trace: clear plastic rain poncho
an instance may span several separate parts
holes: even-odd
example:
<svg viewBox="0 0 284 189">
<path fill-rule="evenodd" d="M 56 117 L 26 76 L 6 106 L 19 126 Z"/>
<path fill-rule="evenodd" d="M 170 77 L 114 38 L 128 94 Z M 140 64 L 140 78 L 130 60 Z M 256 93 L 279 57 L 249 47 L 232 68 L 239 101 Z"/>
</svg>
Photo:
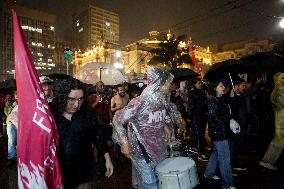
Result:
<svg viewBox="0 0 284 189">
<path fill-rule="evenodd" d="M 177 121 L 181 116 L 174 104 L 170 103 L 169 99 L 165 91 L 168 91 L 174 76 L 166 71 L 164 71 L 158 68 L 149 67 L 147 75 L 147 86 L 143 91 L 141 95 L 130 101 L 128 105 L 116 113 L 113 119 L 113 139 L 117 144 L 129 143 L 131 154 L 133 161 L 145 158 L 137 141 L 138 139 L 145 148 L 147 153 L 154 164 L 158 163 L 165 158 L 167 145 L 163 129 L 165 125 L 172 126 L 177 125 Z M 123 126 L 131 122 L 131 126 Z"/>
</svg>

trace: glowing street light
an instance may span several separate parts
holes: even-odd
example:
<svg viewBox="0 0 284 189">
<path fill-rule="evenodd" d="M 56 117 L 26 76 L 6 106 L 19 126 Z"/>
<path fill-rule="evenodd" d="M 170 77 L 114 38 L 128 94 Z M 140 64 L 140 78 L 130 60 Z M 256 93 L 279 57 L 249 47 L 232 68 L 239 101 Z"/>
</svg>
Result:
<svg viewBox="0 0 284 189">
<path fill-rule="evenodd" d="M 284 19 L 283 17 L 279 23 L 280 27 L 283 28 L 284 28 Z"/>
<path fill-rule="evenodd" d="M 117 63 L 114 63 L 114 67 L 118 69 L 122 69 L 123 68 L 123 64 L 119 62 L 115 62 Z"/>
<path fill-rule="evenodd" d="M 119 58 L 121 57 L 121 52 L 119 51 L 116 52 L 116 57 Z"/>
</svg>

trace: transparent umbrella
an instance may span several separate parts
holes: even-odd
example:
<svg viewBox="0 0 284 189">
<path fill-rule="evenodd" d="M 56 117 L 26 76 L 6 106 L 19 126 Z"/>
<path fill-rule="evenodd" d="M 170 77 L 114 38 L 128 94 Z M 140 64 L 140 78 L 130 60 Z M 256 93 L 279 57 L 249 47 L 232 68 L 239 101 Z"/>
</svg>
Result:
<svg viewBox="0 0 284 189">
<path fill-rule="evenodd" d="M 120 84 L 124 82 L 129 82 L 128 77 L 123 75 L 119 69 L 114 68 L 112 64 L 108 63 L 92 63 L 84 66 L 78 71 L 75 77 L 83 82 L 90 84 L 95 84 L 99 81 L 103 81 L 105 85 L 116 85 Z"/>
</svg>

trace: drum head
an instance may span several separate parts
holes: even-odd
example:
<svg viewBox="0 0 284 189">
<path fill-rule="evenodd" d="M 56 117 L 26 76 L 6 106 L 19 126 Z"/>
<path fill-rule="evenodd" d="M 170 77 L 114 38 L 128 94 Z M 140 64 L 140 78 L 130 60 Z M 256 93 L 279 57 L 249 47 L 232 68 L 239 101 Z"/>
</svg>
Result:
<svg viewBox="0 0 284 189">
<path fill-rule="evenodd" d="M 190 158 L 186 157 L 174 157 L 172 158 L 168 158 L 166 159 L 156 166 L 156 171 L 159 173 L 168 173 L 172 172 L 177 171 L 181 172 L 186 171 L 195 166 L 195 162 Z"/>
</svg>

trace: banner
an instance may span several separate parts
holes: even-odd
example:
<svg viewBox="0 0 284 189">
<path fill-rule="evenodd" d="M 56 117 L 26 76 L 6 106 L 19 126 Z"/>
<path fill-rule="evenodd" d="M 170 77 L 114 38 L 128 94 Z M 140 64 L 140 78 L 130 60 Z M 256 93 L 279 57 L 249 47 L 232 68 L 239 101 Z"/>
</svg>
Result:
<svg viewBox="0 0 284 189">
<path fill-rule="evenodd" d="M 59 141 L 57 129 L 55 122 L 39 81 L 39 78 L 32 59 L 32 56 L 29 50 L 17 18 L 15 11 L 12 11 L 13 15 L 14 39 L 15 62 L 16 78 L 18 101 L 18 135 L 17 148 L 18 170 L 18 185 L 19 189 L 43 189 L 47 188 L 52 189 L 59 189 L 62 183 L 62 179 L 57 152 Z"/>
<path fill-rule="evenodd" d="M 188 42 L 189 50 L 189 54 L 191 58 L 191 59 L 193 62 L 195 69 L 193 70 L 201 76 L 202 76 L 202 70 L 196 59 L 194 52 L 192 41 L 191 40 Z"/>
</svg>

